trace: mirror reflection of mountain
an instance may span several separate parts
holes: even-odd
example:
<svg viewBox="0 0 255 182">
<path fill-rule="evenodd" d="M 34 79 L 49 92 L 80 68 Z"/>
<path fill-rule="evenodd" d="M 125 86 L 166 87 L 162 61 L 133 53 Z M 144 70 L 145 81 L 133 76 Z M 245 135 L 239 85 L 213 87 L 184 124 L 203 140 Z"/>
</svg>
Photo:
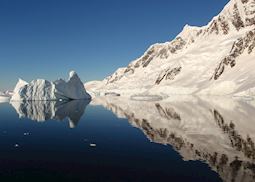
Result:
<svg viewBox="0 0 255 182">
<path fill-rule="evenodd" d="M 178 151 L 185 161 L 194 160 L 198 160 L 206 162 L 211 168 L 219 174 L 223 181 L 228 182 L 243 182 L 255 180 L 255 116 L 255 105 L 254 101 L 245 101 L 217 98 L 205 99 L 189 97 L 183 98 L 169 99 L 158 102 L 142 102 L 134 101 L 117 97 L 107 97 L 103 98 L 96 98 L 91 103 L 97 105 L 102 105 L 114 113 L 121 118 L 127 118 L 131 125 L 140 129 L 151 141 L 162 144 L 168 144 Z"/>
<path fill-rule="evenodd" d="M 91 101 L 83 100 L 73 100 L 71 101 L 33 101 L 15 102 L 11 102 L 11 104 L 15 109 L 19 116 L 19 118 L 28 118 L 35 121 L 41 122 L 49 120 L 57 120 L 61 121 L 65 119 L 66 118 L 68 118 L 70 128 L 74 128 L 78 123 L 84 113 L 86 107 L 89 103 Z"/>
</svg>

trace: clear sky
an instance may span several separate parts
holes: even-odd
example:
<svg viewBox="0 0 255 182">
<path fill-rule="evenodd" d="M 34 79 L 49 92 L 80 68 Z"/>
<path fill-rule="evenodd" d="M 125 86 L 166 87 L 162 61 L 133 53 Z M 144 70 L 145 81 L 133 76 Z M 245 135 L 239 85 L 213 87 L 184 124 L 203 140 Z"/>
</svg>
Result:
<svg viewBox="0 0 255 182">
<path fill-rule="evenodd" d="M 200 26 L 206 24 L 213 16 L 217 15 L 229 0 L 0 0 L 0 90 L 11 89 L 15 86 L 16 82 L 19 77 L 28 81 L 37 78 L 42 78 L 53 80 L 61 77 L 66 78 L 69 70 L 75 70 L 80 76 L 83 81 L 100 80 L 114 72 L 119 67 L 126 66 L 129 62 L 142 55 L 145 50 L 152 44 L 171 40 L 180 32 L 185 24 Z"/>
</svg>

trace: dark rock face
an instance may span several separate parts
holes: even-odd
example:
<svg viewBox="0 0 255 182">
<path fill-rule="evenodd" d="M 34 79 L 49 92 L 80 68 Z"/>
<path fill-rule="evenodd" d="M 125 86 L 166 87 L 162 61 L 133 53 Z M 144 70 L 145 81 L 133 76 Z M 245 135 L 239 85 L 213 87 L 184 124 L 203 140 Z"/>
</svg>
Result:
<svg viewBox="0 0 255 182">
<path fill-rule="evenodd" d="M 246 18 L 246 19 L 245 22 L 246 20 L 246 25 L 249 26 L 255 25 L 255 17 L 251 18 Z"/>
<path fill-rule="evenodd" d="M 156 52 L 154 47 L 151 48 L 153 49 L 148 50 L 147 54 L 146 55 L 142 57 L 140 61 L 142 66 L 145 67 L 147 67 L 152 60 L 153 60 L 155 52 Z"/>
<path fill-rule="evenodd" d="M 134 74 L 136 69 L 137 68 L 141 67 L 145 68 L 150 64 L 152 60 L 158 57 L 161 59 L 166 59 L 172 54 L 176 54 L 178 51 L 183 49 L 186 44 L 186 40 L 185 42 L 181 37 L 177 37 L 176 39 L 169 43 L 169 45 L 167 45 L 161 44 L 150 47 L 145 54 L 134 63 L 130 63 L 124 71 L 123 75 L 119 75 L 115 72 L 114 74 L 107 78 L 107 83 L 111 83 L 115 82 L 119 80 L 126 74 Z M 167 76 L 170 77 L 170 75 Z"/>
<path fill-rule="evenodd" d="M 255 25 L 255 0 L 242 0 L 242 3 L 245 5 L 251 7 L 249 8 L 246 7 L 245 9 L 245 13 L 247 17 L 245 19 L 245 24 L 246 26 L 250 26 Z"/>
<path fill-rule="evenodd" d="M 182 49 L 185 45 L 186 43 L 181 37 L 177 37 L 174 41 L 172 41 L 171 45 L 168 46 L 168 48 L 172 54 L 176 53 L 177 51 Z"/>
<path fill-rule="evenodd" d="M 107 82 L 107 84 L 112 83 L 113 83 L 119 80 L 123 77 L 125 72 L 123 72 L 123 73 L 119 71 L 120 72 L 116 71 L 115 73 L 110 76 L 106 78 Z"/>
<path fill-rule="evenodd" d="M 219 15 L 218 18 L 213 20 L 207 29 L 203 30 L 200 30 L 197 34 L 197 36 L 204 35 L 208 35 L 214 33 L 217 35 L 221 33 L 221 32 L 225 35 L 229 33 L 230 29 L 230 24 L 232 24 L 236 29 L 238 31 L 245 27 L 255 25 L 255 1 L 253 0 L 241 0 L 243 7 L 245 11 L 245 15 L 244 19 L 242 19 L 238 5 L 235 3 L 233 8 L 231 11 L 232 15 L 229 17 L 223 14 L 224 15 Z"/>
<path fill-rule="evenodd" d="M 229 33 L 229 26 L 227 22 L 224 17 L 219 16 L 218 20 L 220 24 L 220 26 L 223 32 L 224 35 L 225 33 L 225 35 Z"/>
<path fill-rule="evenodd" d="M 210 26 L 208 30 L 211 35 L 214 31 L 218 36 L 219 32 L 219 28 L 218 23 L 215 19 Z"/>
<path fill-rule="evenodd" d="M 130 71 L 132 75 L 134 72 L 134 68 L 133 68 L 129 65 L 124 72 L 125 73 L 129 73 Z"/>
<path fill-rule="evenodd" d="M 233 18 L 232 23 L 238 31 L 242 28 L 244 28 L 244 23 L 241 18 L 240 14 L 237 7 L 237 4 L 235 4 L 234 7 Z"/>
<path fill-rule="evenodd" d="M 151 61 L 152 61 L 155 56 L 156 50 L 155 46 L 153 46 L 144 54 L 146 55 L 142 56 L 138 61 L 137 60 L 136 67 L 141 67 L 139 66 L 146 67 L 147 67 Z"/>
<path fill-rule="evenodd" d="M 250 0 L 242 0 L 240 1 L 244 4 L 248 2 Z"/>
<path fill-rule="evenodd" d="M 249 31 L 244 37 L 240 38 L 236 41 L 235 41 L 229 54 L 223 59 L 215 70 L 215 72 L 213 76 L 211 77 L 215 79 L 213 80 L 216 80 L 222 75 L 226 67 L 227 66 L 234 67 L 236 64 L 236 58 L 243 54 L 246 49 L 249 55 L 250 54 L 251 54 L 255 46 L 255 30 L 252 31 Z"/>
<path fill-rule="evenodd" d="M 141 66 L 143 67 L 147 67 L 154 58 L 159 57 L 163 59 L 165 58 L 165 59 L 169 57 L 169 52 L 172 54 L 174 54 L 179 50 L 183 49 L 186 44 L 186 43 L 181 37 L 177 37 L 176 39 L 172 41 L 169 45 L 165 46 L 166 45 L 157 45 L 153 46 L 146 52 L 144 56 L 143 56 L 138 60 L 134 66 L 129 65 L 131 66 L 129 67 L 133 67 L 137 68 Z"/>
<path fill-rule="evenodd" d="M 207 35 L 214 34 L 218 35 L 220 34 L 227 35 L 229 32 L 230 31 L 229 22 L 228 22 L 226 17 L 220 15 L 217 19 L 213 20 L 207 29 L 199 31 L 197 35 L 198 36 L 202 34 L 203 32 L 203 35 Z"/>
<path fill-rule="evenodd" d="M 112 83 L 120 79 L 116 76 L 117 77 L 113 77 L 113 75 L 109 77 L 107 83 L 108 85 L 108 83 Z"/>
<path fill-rule="evenodd" d="M 159 52 L 158 57 L 160 57 L 162 59 L 167 59 L 169 57 L 168 50 L 166 48 L 162 48 Z"/>
<path fill-rule="evenodd" d="M 169 68 L 163 71 L 158 77 L 155 83 L 155 84 L 159 85 L 162 81 L 163 79 L 168 80 L 174 80 L 177 75 L 181 72 L 182 67 L 180 66 L 181 67 L 172 68 L 174 69 Z"/>
</svg>

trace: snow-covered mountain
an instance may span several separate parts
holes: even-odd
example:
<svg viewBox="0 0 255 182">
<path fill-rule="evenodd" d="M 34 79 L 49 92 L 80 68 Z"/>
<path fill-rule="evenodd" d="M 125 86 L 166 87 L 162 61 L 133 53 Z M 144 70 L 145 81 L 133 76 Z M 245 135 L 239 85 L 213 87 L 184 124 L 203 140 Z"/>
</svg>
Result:
<svg viewBox="0 0 255 182">
<path fill-rule="evenodd" d="M 255 96 L 255 48 L 255 0 L 230 0 L 223 10 L 206 25 L 202 27 L 197 27 L 186 25 L 181 33 L 172 41 L 152 45 L 141 57 L 133 61 L 127 67 L 119 68 L 115 73 L 101 81 L 89 82 L 84 85 L 90 94 L 104 94 L 108 92 L 116 92 L 122 95 L 145 94 L 167 95 L 172 94 L 195 94 L 226 95 Z"/>
</svg>

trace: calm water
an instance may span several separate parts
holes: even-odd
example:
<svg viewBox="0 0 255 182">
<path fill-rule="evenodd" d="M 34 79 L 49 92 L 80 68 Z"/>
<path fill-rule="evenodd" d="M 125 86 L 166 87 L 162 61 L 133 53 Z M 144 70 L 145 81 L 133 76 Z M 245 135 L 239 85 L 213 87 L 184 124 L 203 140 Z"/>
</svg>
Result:
<svg viewBox="0 0 255 182">
<path fill-rule="evenodd" d="M 7 181 L 105 181 L 192 181 L 196 182 L 229 181 L 253 181 L 255 172 L 254 161 L 255 153 L 253 136 L 255 132 L 255 121 L 253 116 L 255 112 L 253 105 L 245 102 L 233 101 L 225 101 L 218 105 L 196 99 L 179 101 L 150 102 L 132 101 L 119 98 L 98 98 L 89 103 L 82 101 L 75 101 L 67 103 L 46 102 L 22 103 L 0 103 L 0 181 Z"/>
</svg>

